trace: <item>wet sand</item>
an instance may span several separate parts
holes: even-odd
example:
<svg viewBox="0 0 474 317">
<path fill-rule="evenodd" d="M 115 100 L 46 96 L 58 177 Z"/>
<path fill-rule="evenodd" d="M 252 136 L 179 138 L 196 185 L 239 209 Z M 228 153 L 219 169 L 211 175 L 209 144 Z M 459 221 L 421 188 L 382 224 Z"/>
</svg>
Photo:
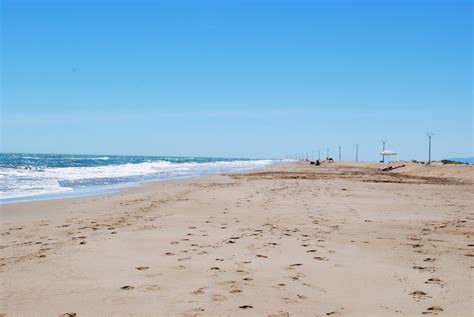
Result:
<svg viewBox="0 0 474 317">
<path fill-rule="evenodd" d="M 411 316 L 417 315 L 471 316 L 473 310 L 474 224 L 474 166 L 422 166 L 414 164 L 389 172 L 379 172 L 380 164 L 333 163 L 316 167 L 303 163 L 284 163 L 262 170 L 238 174 L 208 176 L 185 180 L 154 182 L 113 195 L 10 204 L 1 205 L 0 312 L 11 316 L 29 315 L 54 316 L 73 312 L 80 316 L 114 315 L 193 316 Z"/>
</svg>

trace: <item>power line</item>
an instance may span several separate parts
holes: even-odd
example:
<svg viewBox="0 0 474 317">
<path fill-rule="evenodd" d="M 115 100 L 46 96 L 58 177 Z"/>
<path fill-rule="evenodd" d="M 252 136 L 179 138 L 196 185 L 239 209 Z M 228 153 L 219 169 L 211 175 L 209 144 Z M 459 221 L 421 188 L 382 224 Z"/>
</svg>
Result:
<svg viewBox="0 0 474 317">
<path fill-rule="evenodd" d="M 382 152 L 383 153 L 385 150 L 385 145 L 387 142 L 387 140 L 383 139 L 381 141 L 383 145 Z M 382 153 L 383 163 L 385 162 L 385 155 L 383 154 Z"/>
<path fill-rule="evenodd" d="M 428 136 L 429 142 L 429 148 L 428 155 L 429 153 L 428 161 L 428 165 L 432 164 L 431 163 L 431 142 L 432 138 L 434 135 L 434 133 L 426 133 L 427 138 Z"/>
</svg>

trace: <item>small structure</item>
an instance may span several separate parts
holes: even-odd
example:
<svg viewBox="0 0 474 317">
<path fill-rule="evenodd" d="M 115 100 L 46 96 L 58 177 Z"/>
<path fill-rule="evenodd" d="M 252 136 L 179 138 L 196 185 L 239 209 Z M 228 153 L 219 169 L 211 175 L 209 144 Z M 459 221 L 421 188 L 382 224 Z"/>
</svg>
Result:
<svg viewBox="0 0 474 317">
<path fill-rule="evenodd" d="M 390 156 L 394 156 L 398 154 L 397 153 L 393 151 L 389 150 L 384 150 L 379 154 L 383 156 L 383 157 L 387 156 L 388 163 L 389 161 L 390 163 Z"/>
</svg>

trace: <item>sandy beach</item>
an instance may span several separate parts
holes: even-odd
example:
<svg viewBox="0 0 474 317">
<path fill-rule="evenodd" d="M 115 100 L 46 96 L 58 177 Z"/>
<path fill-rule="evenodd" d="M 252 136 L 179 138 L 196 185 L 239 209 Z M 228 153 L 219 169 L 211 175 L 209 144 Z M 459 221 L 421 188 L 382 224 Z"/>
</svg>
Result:
<svg viewBox="0 0 474 317">
<path fill-rule="evenodd" d="M 418 316 L 424 314 L 446 316 L 471 316 L 473 311 L 474 223 L 474 166 L 426 166 L 408 163 L 406 167 L 383 173 L 378 163 L 332 163 L 316 167 L 302 162 L 277 164 L 264 170 L 179 180 L 151 182 L 113 195 L 6 204 L 0 205 L 1 223 L 1 296 L 0 313 L 10 316 L 56 316 L 73 312 L 80 316 L 328 316 Z"/>
</svg>

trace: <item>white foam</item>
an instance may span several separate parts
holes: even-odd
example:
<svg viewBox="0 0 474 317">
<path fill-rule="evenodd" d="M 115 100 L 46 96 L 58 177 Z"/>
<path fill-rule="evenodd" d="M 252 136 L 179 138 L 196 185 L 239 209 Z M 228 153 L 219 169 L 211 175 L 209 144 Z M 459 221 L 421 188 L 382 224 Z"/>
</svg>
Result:
<svg viewBox="0 0 474 317">
<path fill-rule="evenodd" d="M 74 185 L 63 185 L 66 184 L 75 184 L 75 181 L 85 186 L 92 186 L 94 182 L 100 183 L 101 180 L 113 180 L 135 177 L 135 180 L 141 180 L 157 178 L 168 178 L 188 176 L 225 172 L 239 171 L 266 166 L 274 162 L 270 160 L 254 160 L 252 161 L 222 161 L 202 163 L 188 162 L 190 163 L 173 163 L 166 161 L 142 162 L 144 163 L 99 166 L 89 167 L 71 167 L 36 169 L 28 169 L 0 168 L 0 175 L 1 179 L 0 190 L 0 199 L 4 199 L 27 196 L 70 191 L 74 190 Z"/>
</svg>

